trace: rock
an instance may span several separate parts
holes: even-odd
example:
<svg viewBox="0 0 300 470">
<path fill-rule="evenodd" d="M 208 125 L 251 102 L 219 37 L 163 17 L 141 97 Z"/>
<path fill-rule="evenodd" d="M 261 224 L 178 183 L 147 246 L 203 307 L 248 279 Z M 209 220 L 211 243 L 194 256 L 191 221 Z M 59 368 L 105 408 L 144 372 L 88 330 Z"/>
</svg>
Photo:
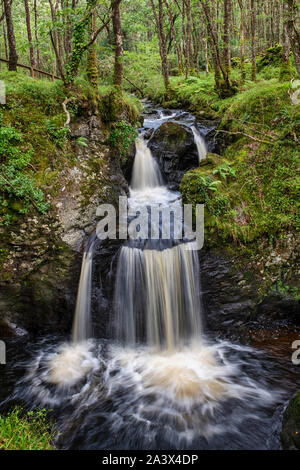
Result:
<svg viewBox="0 0 300 470">
<path fill-rule="evenodd" d="M 290 402 L 284 413 L 282 426 L 281 439 L 282 445 L 284 450 L 300 450 L 300 390 L 296 395 Z"/>
<path fill-rule="evenodd" d="M 76 166 L 71 162 L 61 171 L 59 183 L 63 189 L 51 198 L 52 211 L 44 216 L 25 217 L 19 227 L 15 227 L 8 240 L 7 250 L 0 274 L 0 333 L 15 335 L 11 323 L 34 334 L 45 332 L 70 332 L 73 318 L 82 258 L 81 251 L 88 238 L 93 232 L 97 224 L 96 209 L 102 202 L 117 204 L 119 195 L 125 195 L 129 188 L 120 168 L 120 156 L 105 143 L 107 133 L 98 115 L 86 111 L 72 122 L 72 134 L 73 138 L 83 137 L 87 139 L 86 146 L 80 146 L 76 140 L 74 145 L 77 157 Z"/>
<path fill-rule="evenodd" d="M 187 170 L 198 167 L 198 155 L 197 148 L 194 141 L 194 137 L 190 128 L 174 121 L 167 121 L 160 126 L 154 133 L 148 144 L 154 157 L 157 161 L 160 167 L 163 176 L 170 189 L 174 190 L 178 190 L 184 174 Z"/>
<path fill-rule="evenodd" d="M 200 168 L 205 167 L 206 170 L 208 166 L 211 169 L 213 169 L 223 163 L 228 163 L 228 160 L 223 157 L 219 155 L 214 153 L 208 152 L 206 156 L 206 158 L 201 160 L 199 166 Z"/>
</svg>

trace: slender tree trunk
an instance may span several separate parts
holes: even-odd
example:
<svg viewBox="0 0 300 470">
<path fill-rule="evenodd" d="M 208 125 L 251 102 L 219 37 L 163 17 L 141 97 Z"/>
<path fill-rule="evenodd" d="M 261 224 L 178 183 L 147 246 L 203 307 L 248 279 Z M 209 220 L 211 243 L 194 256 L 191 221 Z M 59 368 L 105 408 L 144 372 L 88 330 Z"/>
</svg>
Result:
<svg viewBox="0 0 300 470">
<path fill-rule="evenodd" d="M 186 4 L 187 20 L 187 30 L 186 34 L 187 38 L 187 44 L 186 48 L 187 52 L 187 60 L 189 69 L 193 69 L 194 65 L 193 63 L 192 44 L 192 28 L 191 7 L 191 0 L 185 0 Z"/>
<path fill-rule="evenodd" d="M 174 23 L 174 19 L 169 2 L 168 0 L 164 0 L 166 6 L 168 11 L 169 18 L 172 35 L 176 51 L 178 63 L 178 66 L 179 74 L 181 74 L 183 69 L 182 59 L 181 52 L 176 36 L 175 26 Z"/>
<path fill-rule="evenodd" d="M 3 21 L 3 36 L 4 40 L 5 54 L 5 59 L 8 60 L 9 56 L 9 51 L 7 37 L 5 21 Z M 4 15 L 4 9 L 3 0 L 2 1 L 2 12 Z"/>
<path fill-rule="evenodd" d="M 210 9 L 209 2 L 206 0 L 201 2 L 202 7 L 205 15 L 207 27 L 208 35 L 208 39 L 211 46 L 211 51 L 214 63 L 216 82 L 218 88 L 218 79 L 220 79 L 221 71 L 225 82 L 228 82 L 228 76 L 226 76 L 226 71 L 223 66 L 221 58 L 221 53 L 220 53 L 218 37 L 215 23 L 213 21 L 212 15 Z"/>
<path fill-rule="evenodd" d="M 166 92 L 168 93 L 169 85 L 169 72 L 168 67 L 167 54 L 166 37 L 164 31 L 163 5 L 163 0 L 158 0 L 158 15 L 155 7 L 154 0 L 150 0 L 153 12 L 158 33 L 159 41 L 160 53 L 162 65 L 162 71 L 164 82 Z"/>
<path fill-rule="evenodd" d="M 287 30 L 292 51 L 294 56 L 296 68 L 299 77 L 300 79 L 300 35 L 297 29 L 297 18 L 299 21 L 299 9 L 298 11 L 296 0 L 287 0 L 288 9 L 287 11 L 288 15 L 287 26 Z"/>
<path fill-rule="evenodd" d="M 97 89 L 98 87 L 99 76 L 98 75 L 98 64 L 97 57 L 96 44 L 94 43 L 90 48 L 88 51 L 87 60 L 87 76 L 89 81 L 94 88 Z M 92 39 L 92 35 L 96 33 L 96 23 L 97 17 L 96 10 L 94 10 L 91 15 L 90 20 L 89 32 Z"/>
<path fill-rule="evenodd" d="M 113 80 L 113 84 L 121 88 L 123 83 L 123 57 L 124 53 L 123 48 L 123 40 L 121 23 L 120 12 L 120 6 L 121 0 L 113 0 L 112 2 L 113 18 L 112 18 L 114 34 L 115 54 L 114 76 Z"/>
<path fill-rule="evenodd" d="M 241 22 L 240 31 L 241 37 L 240 41 L 241 45 L 241 68 L 242 82 L 244 83 L 246 78 L 245 59 L 245 22 L 244 9 L 243 0 L 238 0 L 239 5 L 241 14 Z"/>
<path fill-rule="evenodd" d="M 33 41 L 31 27 L 31 22 L 29 5 L 28 0 L 24 0 L 25 12 L 26 19 L 27 33 L 28 40 L 29 44 L 30 60 L 31 72 L 31 76 L 34 77 L 35 59 L 35 57 L 33 45 Z"/>
<path fill-rule="evenodd" d="M 40 70 L 41 68 L 41 62 L 39 45 L 39 41 L 38 24 L 38 15 L 37 0 L 34 0 L 34 9 L 35 27 L 35 32 L 36 48 L 36 52 L 37 66 Z"/>
<path fill-rule="evenodd" d="M 256 81 L 256 42 L 255 38 L 256 30 L 256 0 L 251 0 L 250 4 L 251 8 L 251 50 L 252 66 L 252 70 L 251 77 L 252 81 Z"/>
<path fill-rule="evenodd" d="M 12 18 L 11 5 L 10 0 L 3 0 L 5 15 L 6 19 L 7 31 L 8 42 L 9 52 L 9 62 L 8 69 L 11 71 L 17 71 L 18 53 L 17 55 L 16 44 L 13 22 Z"/>
<path fill-rule="evenodd" d="M 226 73 L 229 77 L 231 67 L 230 60 L 230 29 L 231 9 L 232 5 L 231 0 L 224 0 L 224 25 L 223 40 L 224 44 L 223 55 L 223 59 L 224 67 L 226 71 Z"/>
<path fill-rule="evenodd" d="M 209 66 L 208 49 L 208 41 L 206 37 L 205 37 L 204 41 L 205 55 L 205 66 L 206 74 L 210 73 L 209 72 Z"/>
</svg>

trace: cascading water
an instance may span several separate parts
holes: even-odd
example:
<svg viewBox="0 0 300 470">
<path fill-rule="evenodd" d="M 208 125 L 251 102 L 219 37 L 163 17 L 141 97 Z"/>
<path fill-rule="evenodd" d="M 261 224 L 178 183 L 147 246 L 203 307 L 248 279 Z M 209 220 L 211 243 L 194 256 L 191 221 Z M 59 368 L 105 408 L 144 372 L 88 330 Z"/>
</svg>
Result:
<svg viewBox="0 0 300 470">
<path fill-rule="evenodd" d="M 56 344 L 62 339 L 52 338 L 48 344 L 44 337 L 40 343 L 28 345 L 32 358 L 24 376 L 17 384 L 11 399 L 21 400 L 31 406 L 51 407 L 56 412 L 58 432 L 57 446 L 66 449 L 211 449 L 280 448 L 278 430 L 272 431 L 279 418 L 273 418 L 284 401 L 282 394 L 277 388 L 278 371 L 282 365 L 266 357 L 265 353 L 225 341 L 210 341 L 203 332 L 201 323 L 201 301 L 199 293 L 199 264 L 197 251 L 186 250 L 187 244 L 174 238 L 170 240 L 128 240 L 120 250 L 116 277 L 114 303 L 113 338 L 86 340 L 89 335 L 92 260 L 95 238 L 86 251 L 83 258 L 73 329 L 73 343 Z M 141 136 L 137 141 L 137 149 L 128 204 L 131 209 L 153 206 L 162 208 L 172 203 L 181 204 L 179 195 L 167 189 L 145 140 Z M 295 379 L 293 375 L 286 387 L 286 397 L 296 388 Z"/>
<path fill-rule="evenodd" d="M 160 349 L 166 349 L 170 352 L 192 338 L 200 335 L 200 304 L 197 288 L 199 284 L 199 271 L 197 254 L 192 250 L 187 250 L 185 246 L 179 245 L 168 247 L 169 243 L 157 240 L 151 240 L 152 249 L 142 249 L 144 241 L 140 240 L 140 248 L 135 241 L 134 246 L 126 246 L 121 249 L 117 272 L 115 295 L 116 324 L 117 336 L 127 344 L 134 345 L 146 338 L 148 345 Z M 136 144 L 136 154 L 131 185 L 131 191 L 133 195 L 129 203 L 137 209 L 140 203 L 140 207 L 159 204 L 153 193 L 161 186 L 167 194 L 170 200 L 178 197 L 162 185 L 162 179 L 159 168 L 153 157 L 143 137 L 138 137 Z M 152 194 L 147 190 L 152 187 Z"/>
<path fill-rule="evenodd" d="M 182 244 L 174 247 L 161 250 L 148 249 L 142 250 L 137 248 L 123 247 L 120 255 L 117 274 L 115 302 L 116 306 L 116 314 L 117 336 L 128 344 L 134 345 L 146 337 L 148 346 L 154 346 L 157 350 L 166 348 L 169 352 L 186 343 L 193 337 L 199 336 L 201 332 L 200 323 L 200 305 L 197 287 L 199 280 L 197 253 L 185 249 Z"/>
<path fill-rule="evenodd" d="M 207 152 L 207 148 L 205 142 L 203 138 L 195 126 L 191 126 L 191 129 L 193 133 L 194 137 L 195 143 L 197 147 L 199 162 L 199 164 L 202 159 L 206 158 Z"/>
<path fill-rule="evenodd" d="M 136 153 L 135 160 L 133 168 L 132 183 L 132 188 L 136 189 L 153 188 L 160 186 L 162 186 L 163 182 L 159 169 L 151 154 L 150 150 L 147 146 L 146 142 L 143 137 L 139 137 L 136 141 Z"/>
<path fill-rule="evenodd" d="M 76 343 L 87 340 L 90 336 L 91 330 L 90 318 L 91 302 L 92 278 L 92 264 L 95 240 L 93 238 L 88 248 L 84 252 L 82 262 L 80 278 L 78 288 L 77 298 L 72 331 L 72 339 L 74 343 Z"/>
</svg>

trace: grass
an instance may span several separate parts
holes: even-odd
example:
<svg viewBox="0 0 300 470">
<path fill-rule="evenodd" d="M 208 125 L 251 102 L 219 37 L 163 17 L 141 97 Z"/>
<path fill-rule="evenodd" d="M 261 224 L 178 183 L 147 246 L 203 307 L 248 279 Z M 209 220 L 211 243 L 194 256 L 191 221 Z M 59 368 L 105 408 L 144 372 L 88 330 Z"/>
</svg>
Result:
<svg viewBox="0 0 300 470">
<path fill-rule="evenodd" d="M 50 426 L 47 420 L 47 412 L 44 410 L 31 411 L 25 412 L 16 406 L 7 416 L 0 416 L 0 450 L 54 450 L 53 440 L 54 434 L 52 426 Z"/>
</svg>

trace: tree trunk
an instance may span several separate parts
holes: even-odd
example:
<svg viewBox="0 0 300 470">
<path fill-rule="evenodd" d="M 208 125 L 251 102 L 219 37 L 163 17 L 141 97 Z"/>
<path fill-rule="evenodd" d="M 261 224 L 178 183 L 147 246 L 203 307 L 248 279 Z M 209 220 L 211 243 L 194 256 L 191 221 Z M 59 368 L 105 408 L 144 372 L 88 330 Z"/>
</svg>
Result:
<svg viewBox="0 0 300 470">
<path fill-rule="evenodd" d="M 3 21 L 3 36 L 4 40 L 5 54 L 5 59 L 8 60 L 9 56 L 9 51 L 8 46 L 7 35 L 6 30 L 5 21 Z M 4 9 L 3 0 L 2 1 L 2 14 L 4 14 Z"/>
<path fill-rule="evenodd" d="M 255 38 L 256 28 L 256 0 L 251 0 L 250 4 L 251 8 L 251 50 L 252 66 L 252 70 L 251 77 L 252 81 L 256 81 L 256 42 Z"/>
<path fill-rule="evenodd" d="M 300 35 L 297 29 L 297 19 L 299 19 L 299 11 L 297 7 L 296 0 L 287 0 L 288 9 L 287 30 L 292 51 L 294 56 L 297 73 L 300 79 Z"/>
<path fill-rule="evenodd" d="M 166 37 L 164 32 L 163 9 L 163 0 L 159 0 L 158 6 L 159 8 L 158 15 L 155 7 L 154 0 L 150 0 L 153 12 L 158 33 L 160 53 L 162 65 L 162 71 L 164 82 L 166 92 L 168 93 L 169 87 L 169 75 L 167 58 L 167 54 Z"/>
<path fill-rule="evenodd" d="M 117 86 L 121 88 L 123 83 L 123 57 L 124 53 L 123 48 L 123 42 L 121 22 L 120 13 L 120 6 L 121 0 L 113 0 L 112 2 L 113 18 L 112 18 L 114 34 L 115 56 L 114 74 L 113 83 Z"/>
<path fill-rule="evenodd" d="M 223 59 L 224 67 L 228 76 L 230 75 L 231 64 L 230 63 L 230 25 L 231 11 L 232 5 L 231 0 L 224 0 L 224 25 L 223 40 L 224 44 L 223 55 Z"/>
<path fill-rule="evenodd" d="M 40 52 L 39 46 L 38 41 L 39 43 L 38 25 L 38 13 L 37 4 L 37 0 L 34 0 L 34 9 L 35 27 L 35 31 L 36 49 L 37 66 L 40 70 L 41 69 L 41 65 Z"/>
<path fill-rule="evenodd" d="M 88 52 L 87 59 L 87 75 L 88 79 L 92 86 L 96 89 L 98 88 L 98 83 L 99 79 L 98 72 L 98 66 L 97 57 L 96 44 L 94 43 L 90 48 Z M 95 10 L 91 13 L 89 31 L 91 38 L 96 32 L 96 25 L 97 15 Z"/>
<path fill-rule="evenodd" d="M 175 28 L 173 15 L 171 10 L 170 5 L 168 0 L 164 0 L 165 3 L 168 11 L 170 23 L 171 30 L 174 43 L 176 51 L 178 63 L 178 66 L 179 74 L 181 74 L 183 69 L 182 59 L 181 52 L 180 48 L 177 41 Z"/>
<path fill-rule="evenodd" d="M 244 9 L 243 0 L 238 0 L 239 5 L 241 13 L 241 24 L 240 28 L 241 38 L 240 40 L 241 44 L 241 67 L 242 83 L 244 83 L 246 78 L 245 59 L 245 22 Z"/>
<path fill-rule="evenodd" d="M 30 60 L 31 72 L 31 76 L 34 77 L 35 59 L 35 57 L 33 45 L 33 41 L 31 27 L 31 22 L 29 6 L 28 0 L 24 0 L 25 11 L 26 21 L 27 30 L 27 34 L 29 45 Z"/>
<path fill-rule="evenodd" d="M 7 31 L 8 42 L 9 52 L 9 62 L 8 69 L 11 71 L 17 71 L 18 53 L 17 55 L 16 44 L 13 22 L 12 20 L 11 5 L 10 0 L 3 0 L 5 15 L 6 19 Z"/>
<path fill-rule="evenodd" d="M 187 56 L 188 66 L 191 71 L 194 67 L 193 61 L 192 46 L 192 29 L 191 22 L 192 24 L 191 13 L 191 0 L 185 0 L 186 2 L 187 22 L 187 35 L 186 33 L 187 39 L 187 46 L 186 48 L 187 52 Z"/>
</svg>

